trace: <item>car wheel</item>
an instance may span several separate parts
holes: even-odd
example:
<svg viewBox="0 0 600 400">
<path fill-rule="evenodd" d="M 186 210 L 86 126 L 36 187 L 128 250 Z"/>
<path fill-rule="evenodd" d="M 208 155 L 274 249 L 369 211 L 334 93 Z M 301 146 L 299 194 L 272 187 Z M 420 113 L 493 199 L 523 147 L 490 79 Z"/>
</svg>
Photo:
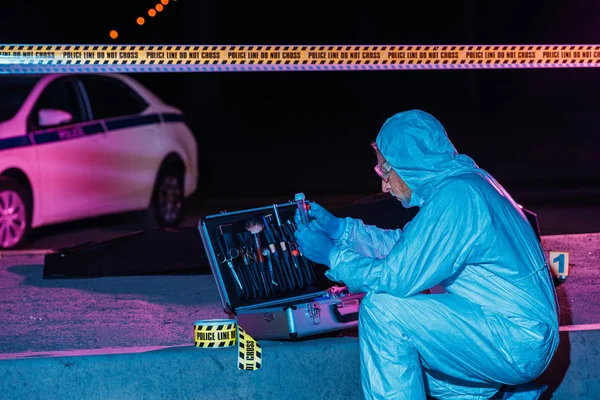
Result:
<svg viewBox="0 0 600 400">
<path fill-rule="evenodd" d="M 25 241 L 31 229 L 31 202 L 30 195 L 24 187 L 12 179 L 8 178 L 0 178 L 0 249 L 12 249 L 19 248 Z"/>
<path fill-rule="evenodd" d="M 180 168 L 172 166 L 165 166 L 160 171 L 156 182 L 151 205 L 151 213 L 154 224 L 161 228 L 178 226 L 181 222 L 183 218 L 184 184 L 184 171 Z"/>
</svg>

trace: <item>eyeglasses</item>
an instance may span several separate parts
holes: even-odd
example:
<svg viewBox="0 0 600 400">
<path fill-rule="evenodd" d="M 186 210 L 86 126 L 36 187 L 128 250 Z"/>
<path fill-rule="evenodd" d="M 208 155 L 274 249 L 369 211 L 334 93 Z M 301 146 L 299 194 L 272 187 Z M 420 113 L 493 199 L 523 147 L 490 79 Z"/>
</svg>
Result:
<svg viewBox="0 0 600 400">
<path fill-rule="evenodd" d="M 374 169 L 377 174 L 381 179 L 383 182 L 388 183 L 388 181 L 392 171 L 392 167 L 391 166 L 387 161 L 383 161 L 375 166 Z M 376 154 L 381 154 L 374 140 L 371 144 L 371 145 L 375 151 Z"/>
</svg>

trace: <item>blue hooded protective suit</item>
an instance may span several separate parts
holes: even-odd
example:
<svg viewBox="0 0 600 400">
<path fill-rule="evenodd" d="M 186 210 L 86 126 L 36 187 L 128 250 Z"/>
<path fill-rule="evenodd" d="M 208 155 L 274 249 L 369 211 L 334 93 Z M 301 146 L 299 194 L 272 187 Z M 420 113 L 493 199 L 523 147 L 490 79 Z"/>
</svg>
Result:
<svg viewBox="0 0 600 400">
<path fill-rule="evenodd" d="M 385 122 L 376 140 L 381 153 L 413 192 L 408 206 L 419 206 L 421 211 L 401 230 L 387 230 L 365 225 L 360 220 L 345 218 L 345 228 L 329 256 L 330 268 L 326 274 L 332 280 L 345 283 L 353 292 L 365 292 L 359 315 L 359 333 L 362 384 L 366 398 L 420 400 L 427 394 L 437 398 L 487 398 L 495 394 L 502 385 L 518 385 L 537 378 L 548 365 L 558 345 L 558 307 L 550 272 L 539 242 L 525 216 L 507 192 L 486 172 L 478 167 L 471 158 L 457 153 L 440 123 L 428 113 L 415 110 L 396 114 Z M 435 286 L 445 288 L 445 294 L 426 294 L 422 292 Z"/>
</svg>

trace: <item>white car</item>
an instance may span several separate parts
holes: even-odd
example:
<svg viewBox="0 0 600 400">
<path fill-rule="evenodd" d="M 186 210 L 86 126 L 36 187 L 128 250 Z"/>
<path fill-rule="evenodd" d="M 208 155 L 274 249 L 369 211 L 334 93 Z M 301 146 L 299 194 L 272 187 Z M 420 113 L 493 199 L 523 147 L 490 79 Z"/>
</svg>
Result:
<svg viewBox="0 0 600 400">
<path fill-rule="evenodd" d="M 168 105 L 131 77 L 113 74 L 51 74 L 47 75 L 0 75 L 0 249 L 16 248 L 23 243 L 32 228 L 108 214 L 149 209 L 159 227 L 176 226 L 182 219 L 182 200 L 197 190 L 198 152 L 197 143 L 180 110 Z"/>
</svg>

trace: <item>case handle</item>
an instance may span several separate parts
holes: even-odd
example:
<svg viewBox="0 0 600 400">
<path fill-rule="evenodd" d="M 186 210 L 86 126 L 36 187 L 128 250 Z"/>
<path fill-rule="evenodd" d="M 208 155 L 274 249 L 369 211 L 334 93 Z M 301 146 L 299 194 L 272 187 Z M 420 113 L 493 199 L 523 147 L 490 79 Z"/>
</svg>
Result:
<svg viewBox="0 0 600 400">
<path fill-rule="evenodd" d="M 358 320 L 358 314 L 360 306 L 360 299 L 352 299 L 350 300 L 342 301 L 334 306 L 334 313 L 339 321 L 345 323 L 354 321 Z"/>
</svg>

